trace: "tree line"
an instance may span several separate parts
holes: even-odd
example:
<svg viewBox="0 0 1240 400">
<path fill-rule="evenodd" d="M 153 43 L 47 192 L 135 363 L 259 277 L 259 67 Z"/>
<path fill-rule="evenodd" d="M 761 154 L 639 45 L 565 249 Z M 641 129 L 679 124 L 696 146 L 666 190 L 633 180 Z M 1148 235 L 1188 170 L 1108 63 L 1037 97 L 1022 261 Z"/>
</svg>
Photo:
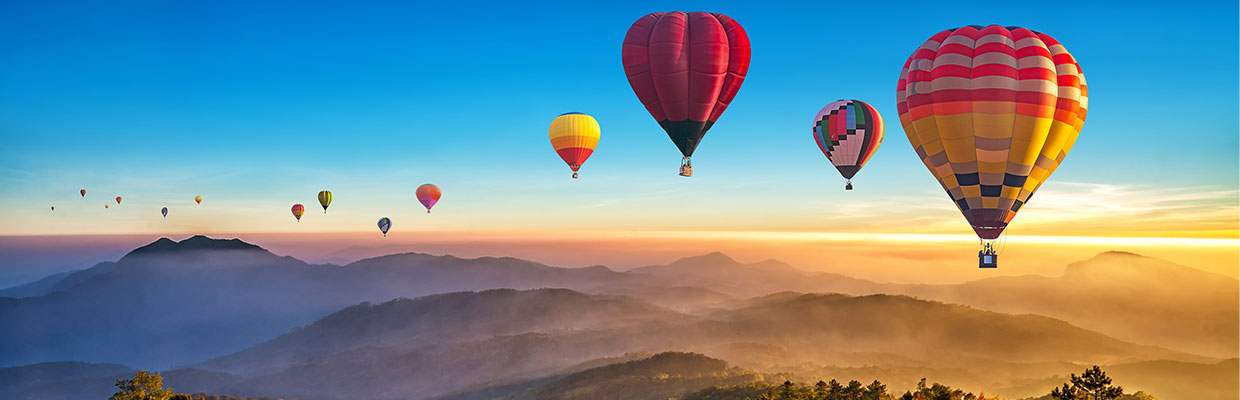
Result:
<svg viewBox="0 0 1240 400">
<path fill-rule="evenodd" d="M 821 380 L 812 386 L 796 384 L 787 379 L 781 386 L 759 382 L 723 387 L 712 387 L 684 396 L 679 400 L 998 400 L 998 397 L 988 397 L 983 393 L 976 394 L 935 382 L 928 385 L 923 377 L 914 389 L 897 396 L 888 391 L 886 385 L 877 380 L 867 385 L 855 380 L 842 384 L 834 379 L 825 382 Z M 1048 395 L 1042 396 L 1037 400 L 1157 400 L 1152 396 L 1144 393 L 1124 394 L 1122 387 L 1113 385 L 1112 381 L 1100 367 L 1093 366 L 1080 375 L 1071 374 L 1069 381 L 1061 387 L 1053 388 Z"/>
</svg>

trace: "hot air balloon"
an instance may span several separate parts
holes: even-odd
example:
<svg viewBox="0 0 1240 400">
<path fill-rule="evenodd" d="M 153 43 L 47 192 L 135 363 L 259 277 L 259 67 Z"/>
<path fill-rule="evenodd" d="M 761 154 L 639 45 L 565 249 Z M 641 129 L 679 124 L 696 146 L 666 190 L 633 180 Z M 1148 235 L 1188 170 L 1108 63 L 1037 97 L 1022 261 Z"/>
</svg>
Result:
<svg viewBox="0 0 1240 400">
<path fill-rule="evenodd" d="M 119 204 L 121 203 L 122 199 L 123 198 L 119 196 L 115 198 L 116 203 Z"/>
<path fill-rule="evenodd" d="M 81 189 L 80 192 L 81 196 L 84 197 L 86 193 L 86 189 Z"/>
<path fill-rule="evenodd" d="M 318 199 L 325 213 L 332 200 L 332 192 L 324 190 L 318 193 Z"/>
<path fill-rule="evenodd" d="M 55 209 L 55 207 L 53 206 L 51 206 L 51 211 L 54 211 Z"/>
<path fill-rule="evenodd" d="M 163 207 L 161 210 L 161 214 L 165 219 L 168 213 L 168 209 L 167 207 Z"/>
<path fill-rule="evenodd" d="M 750 44 L 746 33 L 739 23 L 724 14 L 701 12 L 669 12 L 649 14 L 639 19 L 630 27 L 623 42 L 622 57 L 625 72 L 632 87 L 638 98 L 683 154 L 680 174 L 687 177 L 692 175 L 691 156 L 706 132 L 711 128 L 733 99 L 747 74 L 750 58 Z"/>
<path fill-rule="evenodd" d="M 378 220 L 378 227 L 385 238 L 386 234 L 389 230 L 391 226 L 391 220 L 387 217 L 383 217 Z"/>
<path fill-rule="evenodd" d="M 851 179 L 865 164 L 881 144 L 884 134 L 884 125 L 880 114 L 875 108 L 859 100 L 839 100 L 828 105 L 819 111 L 813 122 L 813 135 L 818 146 L 846 180 L 846 190 L 852 190 Z"/>
<path fill-rule="evenodd" d="M 574 112 L 559 115 L 553 120 L 549 129 L 549 135 L 551 143 L 556 151 L 572 170 L 574 179 L 578 178 L 578 171 L 581 166 L 590 156 L 594 150 L 600 138 L 600 128 L 598 122 L 590 115 Z"/>
<path fill-rule="evenodd" d="M 291 209 L 292 213 L 296 218 L 298 223 L 299 222 L 301 217 L 304 213 L 304 206 L 301 204 L 294 204 Z"/>
<path fill-rule="evenodd" d="M 897 105 L 901 122 L 912 146 L 983 241 L 983 249 L 979 254 L 979 267 L 997 266 L 997 256 L 992 245 L 1020 209 L 1063 161 L 1082 129 L 1087 107 L 1087 88 L 1081 68 L 1061 44 L 1047 34 L 1023 28 L 992 25 L 949 29 L 934 35 L 910 56 L 899 76 L 897 91 Z"/>
<path fill-rule="evenodd" d="M 441 197 L 441 189 L 432 184 L 423 184 L 416 189 L 416 197 L 426 208 L 428 213 Z"/>
<path fill-rule="evenodd" d="M 193 199 L 195 200 L 197 204 L 201 204 L 201 203 L 203 200 L 202 196 L 198 195 L 200 196 L 197 196 Z"/>
<path fill-rule="evenodd" d="M 107 204 L 105 204 L 105 209 L 109 208 L 111 207 Z"/>
</svg>

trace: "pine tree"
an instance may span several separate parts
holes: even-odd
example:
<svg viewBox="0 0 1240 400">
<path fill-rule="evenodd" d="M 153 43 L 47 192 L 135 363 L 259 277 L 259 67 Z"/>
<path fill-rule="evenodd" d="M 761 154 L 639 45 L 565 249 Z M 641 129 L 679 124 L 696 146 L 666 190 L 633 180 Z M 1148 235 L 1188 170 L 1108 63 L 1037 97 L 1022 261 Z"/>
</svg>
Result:
<svg viewBox="0 0 1240 400">
<path fill-rule="evenodd" d="M 1075 373 L 1070 376 L 1071 385 L 1066 383 L 1060 388 L 1052 389 L 1051 397 L 1058 400 L 1112 400 L 1120 398 L 1123 394 L 1122 386 L 1111 386 L 1112 380 L 1096 365 L 1088 369 L 1079 377 Z"/>
<path fill-rule="evenodd" d="M 828 382 L 827 400 L 844 400 L 843 394 L 844 392 L 844 388 L 837 380 L 833 379 Z"/>
<path fill-rule="evenodd" d="M 862 395 L 864 391 L 864 388 L 860 382 L 855 380 L 851 380 L 846 387 L 843 387 L 842 398 L 846 400 L 862 400 Z"/>
<path fill-rule="evenodd" d="M 875 380 L 864 388 L 864 392 L 862 396 L 862 400 L 883 400 L 891 397 L 887 392 L 886 386 L 877 380 Z"/>
<path fill-rule="evenodd" d="M 819 380 L 815 385 L 813 392 L 813 400 L 823 400 L 827 399 L 828 393 L 828 386 L 826 382 Z"/>
</svg>

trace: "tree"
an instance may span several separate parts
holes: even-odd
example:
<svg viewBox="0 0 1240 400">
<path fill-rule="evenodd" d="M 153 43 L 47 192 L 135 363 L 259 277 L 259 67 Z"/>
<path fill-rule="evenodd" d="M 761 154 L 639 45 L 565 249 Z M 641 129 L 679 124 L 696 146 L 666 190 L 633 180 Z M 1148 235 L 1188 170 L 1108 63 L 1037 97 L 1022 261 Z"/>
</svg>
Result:
<svg viewBox="0 0 1240 400">
<path fill-rule="evenodd" d="M 843 388 L 843 399 L 850 400 L 861 400 L 864 392 L 864 387 L 860 382 L 855 380 L 851 380 L 846 387 Z"/>
<path fill-rule="evenodd" d="M 781 386 L 778 399 L 783 400 L 795 400 L 795 391 L 794 393 L 795 386 L 790 380 L 786 380 Z"/>
<path fill-rule="evenodd" d="M 144 370 L 138 372 L 134 378 L 130 379 L 117 379 L 115 386 L 120 390 L 110 397 L 110 400 L 173 400 L 175 396 L 185 396 L 162 387 L 162 376 L 158 373 L 150 373 Z"/>
<path fill-rule="evenodd" d="M 827 399 L 828 387 L 827 383 L 821 380 L 820 380 L 814 385 L 813 396 L 813 400 L 823 400 Z"/>
<path fill-rule="evenodd" d="M 1088 369 L 1079 377 L 1075 373 L 1070 376 L 1070 386 L 1067 382 L 1060 388 L 1053 389 L 1050 395 L 1053 399 L 1062 400 L 1112 400 L 1120 398 L 1123 394 L 1122 386 L 1111 386 L 1112 380 L 1096 365 Z"/>
<path fill-rule="evenodd" d="M 843 397 L 844 387 L 835 379 L 833 379 L 828 382 L 828 386 L 826 400 L 842 400 L 845 398 Z"/>
<path fill-rule="evenodd" d="M 862 396 L 862 400 L 886 400 L 891 399 L 891 395 L 887 391 L 886 385 L 883 384 L 877 380 L 874 380 L 873 382 L 865 387 Z"/>
</svg>

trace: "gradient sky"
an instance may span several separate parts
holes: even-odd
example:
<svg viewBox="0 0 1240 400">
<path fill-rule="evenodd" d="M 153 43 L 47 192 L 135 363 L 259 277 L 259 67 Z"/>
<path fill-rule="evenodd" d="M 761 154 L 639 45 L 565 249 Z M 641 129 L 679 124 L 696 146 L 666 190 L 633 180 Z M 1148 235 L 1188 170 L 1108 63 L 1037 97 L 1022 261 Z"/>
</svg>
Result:
<svg viewBox="0 0 1240 400">
<path fill-rule="evenodd" d="M 374 232 L 377 218 L 391 216 L 394 232 L 516 232 L 601 237 L 708 232 L 732 235 L 809 234 L 948 234 L 970 243 L 968 225 L 909 147 L 894 110 L 895 81 L 904 59 L 926 39 L 943 29 L 972 24 L 1017 25 L 1046 32 L 1065 44 L 1084 69 L 1090 88 L 1090 111 L 1083 132 L 1065 163 L 1014 220 L 1009 236 L 1067 241 L 1112 237 L 1214 238 L 1201 244 L 1235 246 L 1238 216 L 1238 11 L 1236 2 L 1086 2 L 1069 6 L 1023 2 L 955 3 L 813 2 L 808 3 L 631 1 L 621 4 L 484 2 L 199 2 L 4 2 L 0 12 L 0 235 L 256 233 L 261 232 Z M 679 153 L 631 92 L 620 61 L 620 44 L 630 23 L 648 12 L 703 9 L 730 14 L 746 28 L 752 42 L 752 65 L 739 95 L 696 151 L 694 178 L 677 177 Z M 812 140 L 809 120 L 820 107 L 839 98 L 856 98 L 874 104 L 888 123 L 887 139 L 848 191 Z M 555 116 L 571 110 L 593 114 L 602 125 L 602 141 L 576 181 L 548 143 L 547 126 Z M 413 197 L 414 188 L 427 181 L 443 187 L 444 198 L 428 216 Z M 336 193 L 330 213 L 317 213 L 315 194 L 325 188 Z M 292 203 L 305 203 L 309 211 L 299 224 L 288 213 Z M 171 208 L 167 221 L 157 215 L 162 206 Z M 104 209 L 118 195 L 125 204 Z"/>
</svg>

